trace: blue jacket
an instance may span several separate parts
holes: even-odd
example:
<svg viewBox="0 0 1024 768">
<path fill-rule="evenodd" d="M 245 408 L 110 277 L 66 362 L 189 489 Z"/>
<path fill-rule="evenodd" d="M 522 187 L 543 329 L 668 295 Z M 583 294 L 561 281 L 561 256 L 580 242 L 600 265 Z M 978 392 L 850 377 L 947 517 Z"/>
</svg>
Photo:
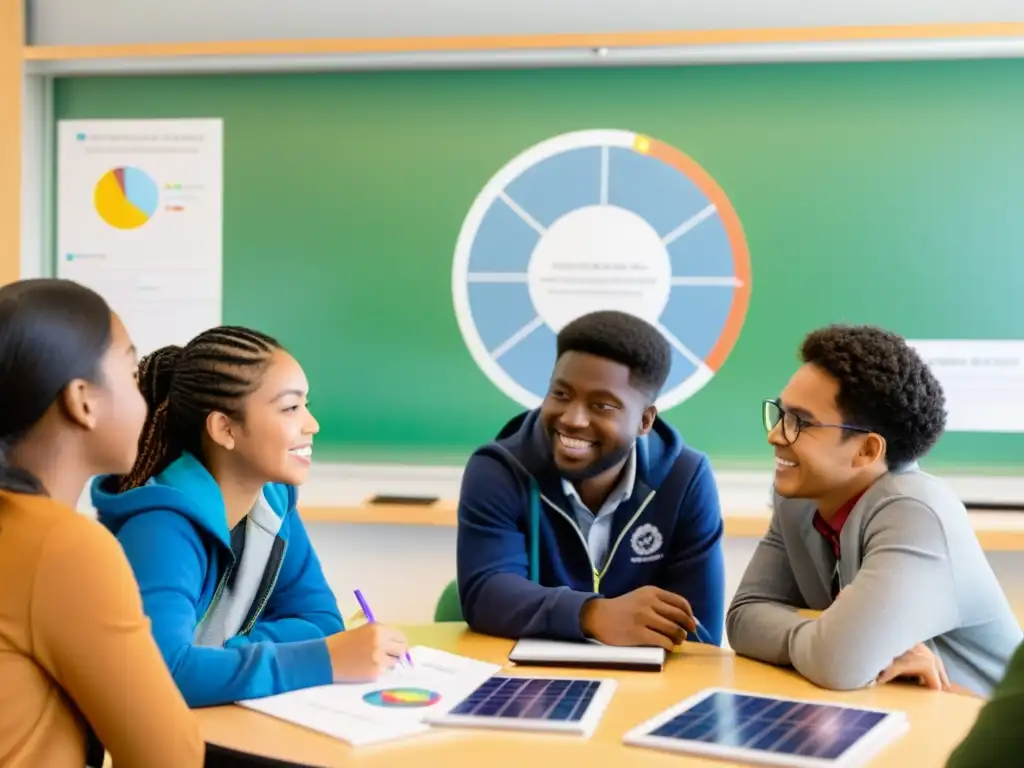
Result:
<svg viewBox="0 0 1024 768">
<path fill-rule="evenodd" d="M 118 538 L 133 568 L 157 644 L 189 706 L 195 707 L 216 705 L 332 683 L 332 668 L 324 638 L 344 629 L 342 618 L 296 509 L 297 492 L 293 486 L 266 484 L 263 496 L 282 522 L 260 585 L 260 599 L 255 601 L 240 632 L 220 647 L 205 647 L 192 644 L 196 629 L 235 562 L 221 491 L 212 476 L 193 455 L 186 453 L 146 485 L 120 494 L 110 492 L 117 480 L 109 476 L 95 478 L 91 491 L 99 520 Z"/>
<path fill-rule="evenodd" d="M 581 641 L 580 612 L 585 603 L 596 596 L 617 597 L 648 584 L 685 596 L 713 643 L 721 644 L 725 604 L 725 573 L 722 548 L 723 524 L 716 485 L 707 456 L 685 446 L 677 432 L 659 417 L 649 435 L 637 441 L 637 472 L 633 494 L 614 512 L 609 555 L 603 571 L 596 571 L 553 461 L 549 442 L 535 410 L 512 419 L 493 442 L 473 453 L 464 473 L 458 508 L 457 555 L 459 592 L 464 618 L 475 631 L 512 638 L 538 636 Z"/>
</svg>

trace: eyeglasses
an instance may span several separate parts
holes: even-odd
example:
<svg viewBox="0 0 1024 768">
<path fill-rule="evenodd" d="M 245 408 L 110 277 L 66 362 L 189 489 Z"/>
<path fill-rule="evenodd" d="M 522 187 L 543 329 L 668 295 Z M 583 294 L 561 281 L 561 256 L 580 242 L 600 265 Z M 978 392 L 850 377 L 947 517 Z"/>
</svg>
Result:
<svg viewBox="0 0 1024 768">
<path fill-rule="evenodd" d="M 871 430 L 844 424 L 828 424 L 809 421 L 784 409 L 777 400 L 764 400 L 762 414 L 764 428 L 769 433 L 781 423 L 781 430 L 784 441 L 788 444 L 794 443 L 803 429 L 808 427 L 829 428 L 836 428 L 860 433 L 869 434 Z"/>
</svg>

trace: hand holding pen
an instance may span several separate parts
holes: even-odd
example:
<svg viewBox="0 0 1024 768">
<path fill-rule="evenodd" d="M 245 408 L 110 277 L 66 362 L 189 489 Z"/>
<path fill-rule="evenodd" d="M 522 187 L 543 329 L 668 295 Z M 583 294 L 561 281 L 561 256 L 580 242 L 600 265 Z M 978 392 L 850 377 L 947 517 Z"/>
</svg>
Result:
<svg viewBox="0 0 1024 768">
<path fill-rule="evenodd" d="M 373 621 L 371 613 L 366 624 L 328 637 L 326 643 L 332 669 L 332 678 L 334 682 L 352 683 L 373 681 L 394 667 L 404 656 L 408 658 L 406 637 L 399 631 Z"/>
<path fill-rule="evenodd" d="M 356 589 L 354 593 L 357 600 L 363 613 L 366 618 L 368 623 L 375 624 L 376 620 L 373 613 L 361 592 L 361 590 Z M 404 658 L 411 668 L 413 662 L 407 649 L 404 654 Z"/>
<path fill-rule="evenodd" d="M 711 641 L 709 634 L 697 619 L 688 601 L 680 595 L 652 586 L 644 586 L 616 598 L 597 597 L 588 601 L 581 610 L 580 624 L 585 636 L 608 645 L 631 646 L 659 646 L 670 652 L 689 636 L 706 643 Z"/>
</svg>

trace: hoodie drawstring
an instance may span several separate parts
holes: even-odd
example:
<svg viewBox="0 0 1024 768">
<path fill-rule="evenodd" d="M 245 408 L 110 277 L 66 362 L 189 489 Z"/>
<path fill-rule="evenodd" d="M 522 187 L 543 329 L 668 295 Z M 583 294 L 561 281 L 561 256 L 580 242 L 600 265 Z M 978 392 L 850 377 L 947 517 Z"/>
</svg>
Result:
<svg viewBox="0 0 1024 768">
<path fill-rule="evenodd" d="M 535 481 L 531 477 L 530 484 L 529 551 L 529 577 L 532 582 L 539 583 L 539 545 L 540 493 Z"/>
</svg>

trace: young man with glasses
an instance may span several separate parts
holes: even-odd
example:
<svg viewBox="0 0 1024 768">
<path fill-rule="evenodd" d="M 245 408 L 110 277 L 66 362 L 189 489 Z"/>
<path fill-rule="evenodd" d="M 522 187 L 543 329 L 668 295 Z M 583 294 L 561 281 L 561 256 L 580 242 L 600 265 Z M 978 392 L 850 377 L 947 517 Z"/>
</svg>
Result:
<svg viewBox="0 0 1024 768">
<path fill-rule="evenodd" d="M 908 675 L 935 689 L 954 687 L 987 696 L 1002 676 L 1011 655 L 1022 638 L 1021 630 L 972 530 L 964 505 L 943 482 L 921 471 L 916 463 L 939 439 L 945 426 L 945 400 L 940 386 L 918 354 L 898 335 L 867 326 L 832 326 L 809 334 L 801 348 L 802 363 L 778 399 L 764 403 L 764 422 L 775 453 L 774 509 L 768 532 L 758 546 L 729 609 L 727 619 L 728 642 L 737 653 L 778 665 L 789 665 L 816 684 L 833 689 L 854 689 Z M 815 618 L 801 613 L 801 609 L 821 612 Z"/>
</svg>

